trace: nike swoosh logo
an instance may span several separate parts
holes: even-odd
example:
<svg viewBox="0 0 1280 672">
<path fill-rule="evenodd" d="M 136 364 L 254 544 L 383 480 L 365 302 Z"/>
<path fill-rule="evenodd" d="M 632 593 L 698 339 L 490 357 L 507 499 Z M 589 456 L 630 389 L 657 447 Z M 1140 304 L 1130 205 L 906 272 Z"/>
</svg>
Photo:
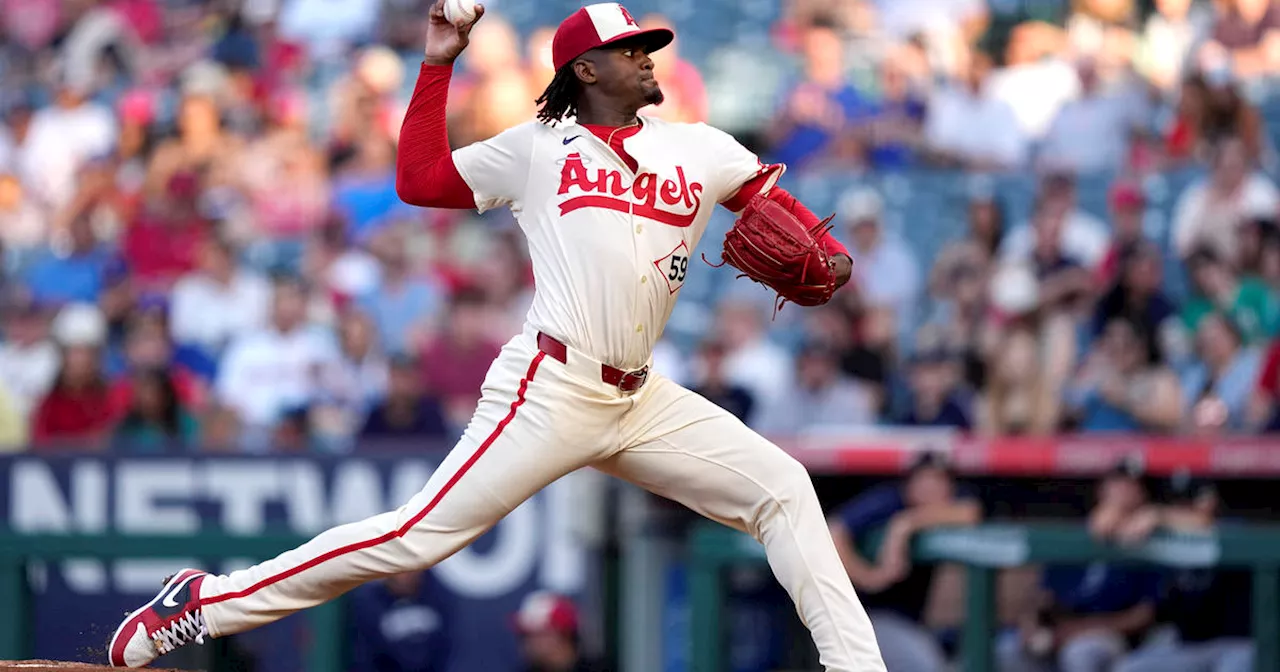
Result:
<svg viewBox="0 0 1280 672">
<path fill-rule="evenodd" d="M 567 145 L 578 138 L 582 136 L 580 135 L 576 135 L 569 138 L 567 138 L 562 141 L 564 145 L 568 146 Z"/>
<path fill-rule="evenodd" d="M 179 606 L 174 598 L 183 588 L 186 584 L 201 575 L 198 574 L 192 574 L 176 585 L 162 601 L 162 605 L 169 608 L 173 608 Z"/>
</svg>

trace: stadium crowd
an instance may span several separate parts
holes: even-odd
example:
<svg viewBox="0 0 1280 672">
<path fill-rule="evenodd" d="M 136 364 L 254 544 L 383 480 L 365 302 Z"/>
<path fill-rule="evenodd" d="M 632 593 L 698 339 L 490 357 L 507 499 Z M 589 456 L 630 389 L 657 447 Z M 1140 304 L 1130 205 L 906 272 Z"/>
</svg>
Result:
<svg viewBox="0 0 1280 672">
<path fill-rule="evenodd" d="M 1280 64 L 1280 12 L 1266 0 L 1005 3 L 958 0 L 803 2 L 787 3 L 769 34 L 775 62 L 795 64 L 770 93 L 778 102 L 763 124 L 739 132 L 768 159 L 787 162 L 794 177 L 826 170 L 941 170 L 968 176 L 1032 171 L 1041 176 L 1030 218 L 1017 222 L 978 178 L 948 244 L 936 258 L 918 258 L 910 231 L 884 227 L 886 200 L 873 187 L 852 187 L 838 200 L 839 231 L 856 256 L 855 283 L 831 306 L 770 320 L 760 303 L 729 291 L 707 305 L 717 313 L 694 348 L 665 342 L 655 357 L 659 367 L 773 435 L 879 423 L 952 427 L 995 435 L 1072 431 L 1259 432 L 1272 426 L 1280 380 L 1280 349 L 1269 346 L 1280 322 L 1280 195 L 1267 174 L 1275 154 L 1258 106 Z M 415 73 L 425 1 L 351 0 L 339 11 L 322 1 L 7 0 L 2 19 L 3 124 L 0 128 L 0 240 L 4 247 L 4 341 L 0 348 L 0 433 L 7 448 L 286 450 L 352 451 L 361 437 L 427 437 L 447 443 L 469 416 L 488 362 L 519 325 L 532 290 L 532 274 L 509 216 L 414 209 L 397 200 L 394 171 L 397 128 Z M 535 97 L 549 79 L 549 28 L 517 33 L 499 3 L 475 33 L 450 97 L 450 129 L 458 146 L 485 138 L 532 116 Z M 674 47 L 654 55 L 668 101 L 650 112 L 673 119 L 717 122 L 711 82 Z M 1166 240 L 1147 237 L 1144 178 L 1188 165 L 1205 174 L 1178 196 Z M 1077 205 L 1077 175 L 1115 174 L 1104 218 Z M 1192 282 L 1186 296 L 1167 292 L 1169 263 Z M 771 339 L 778 322 L 800 327 L 800 339 Z"/>
<path fill-rule="evenodd" d="M 770 160 L 787 162 L 791 181 L 824 171 L 932 171 L 966 182 L 967 206 L 950 214 L 953 235 L 936 255 L 920 256 L 912 222 L 890 228 L 891 201 L 878 188 L 850 183 L 837 200 L 838 232 L 854 256 L 855 279 L 829 307 L 770 315 L 770 302 L 739 287 L 715 293 L 700 343 L 663 342 L 655 365 L 770 435 L 886 425 L 949 427 L 994 436 L 1126 431 L 1191 434 L 1262 433 L 1280 426 L 1280 192 L 1269 173 L 1278 163 L 1264 112 L 1280 65 L 1280 8 L 1268 0 L 789 0 L 772 19 L 765 48 L 683 42 L 653 56 L 668 101 L 651 114 L 725 126 Z M 528 260 L 509 214 L 422 210 L 400 203 L 395 184 L 396 139 L 419 59 L 426 0 L 1 0 L 0 5 L 0 444 L 3 450 L 347 452 L 386 440 L 450 445 L 473 410 L 486 369 L 502 343 L 519 329 L 534 286 Z M 1050 630 L 1057 661 L 1027 660 L 1030 638 L 1003 653 L 1008 669 L 1104 670 L 1157 618 L 1145 580 L 1096 567 L 1053 583 L 1056 598 L 1027 612 L 1024 633 Z M 481 140 L 533 117 L 534 100 L 550 78 L 550 27 L 520 29 L 503 18 L 520 0 L 494 0 L 457 69 L 448 112 L 455 146 Z M 889 523 L 899 543 L 930 524 L 900 513 L 948 503 L 950 515 L 977 520 L 946 472 L 924 466 L 900 489 L 877 490 L 836 513 L 834 526 L 847 532 Z M 1160 521 L 1204 527 L 1216 514 L 1196 490 L 1158 509 L 1130 470 L 1106 478 L 1090 525 L 1101 536 L 1142 536 Z M 914 623 L 930 581 L 889 553 L 850 574 L 869 593 Z M 1177 195 L 1168 228 L 1153 236 L 1149 207 L 1152 178 L 1171 170 L 1190 170 L 1197 178 Z M 990 179 L 1034 172 L 1037 184 L 1029 218 L 1012 217 Z M 367 589 L 360 608 L 389 610 L 420 586 L 411 578 Z M 926 656 L 894 669 L 941 669 L 918 631 L 904 626 L 894 649 Z M 1204 576 L 1178 576 L 1183 617 L 1219 590 Z M 1081 207 L 1080 180 L 1111 175 L 1105 213 Z M 683 25 L 657 2 L 630 2 L 641 23 Z M 1238 647 L 1223 647 L 1196 670 L 1243 669 Z M 1179 669 L 1157 655 L 1122 669 Z M 1049 617 L 1087 602 L 1088 619 Z M 800 338 L 775 338 L 783 325 L 800 330 Z"/>
</svg>

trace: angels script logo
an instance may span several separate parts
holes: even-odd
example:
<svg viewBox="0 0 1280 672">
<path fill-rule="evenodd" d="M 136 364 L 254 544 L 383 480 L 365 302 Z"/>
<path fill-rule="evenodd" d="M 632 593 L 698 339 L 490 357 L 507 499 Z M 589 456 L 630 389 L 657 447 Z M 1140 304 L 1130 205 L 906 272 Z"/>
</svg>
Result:
<svg viewBox="0 0 1280 672">
<path fill-rule="evenodd" d="M 561 215 L 583 208 L 604 208 L 622 212 L 631 212 L 636 215 L 677 227 L 687 227 L 692 224 L 701 205 L 702 183 L 688 181 L 682 167 L 676 167 L 676 180 L 660 180 L 655 173 L 639 174 L 629 187 L 624 184 L 624 179 L 620 171 L 603 169 L 587 170 L 579 153 L 567 155 L 562 167 L 559 195 L 568 194 L 571 189 L 585 193 L 566 200 L 560 204 Z"/>
</svg>

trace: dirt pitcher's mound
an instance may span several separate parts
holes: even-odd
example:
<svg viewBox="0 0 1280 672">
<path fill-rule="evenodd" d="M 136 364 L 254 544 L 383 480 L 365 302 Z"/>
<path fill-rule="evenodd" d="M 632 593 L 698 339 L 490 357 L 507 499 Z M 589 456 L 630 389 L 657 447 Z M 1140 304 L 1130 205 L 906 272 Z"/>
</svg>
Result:
<svg viewBox="0 0 1280 672">
<path fill-rule="evenodd" d="M 80 663 L 38 660 L 30 661 L 0 661 L 0 672 L 98 672 L 115 669 L 107 666 L 95 665 Z M 182 672 L 177 670 L 149 670 L 149 672 Z"/>
</svg>

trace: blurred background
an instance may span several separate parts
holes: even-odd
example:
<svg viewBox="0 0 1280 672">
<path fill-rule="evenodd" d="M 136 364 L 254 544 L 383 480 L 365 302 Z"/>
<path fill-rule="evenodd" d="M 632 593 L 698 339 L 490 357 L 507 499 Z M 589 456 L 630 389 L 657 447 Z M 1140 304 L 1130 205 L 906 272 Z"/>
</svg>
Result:
<svg viewBox="0 0 1280 672">
<path fill-rule="evenodd" d="M 653 57 L 668 102 L 641 113 L 717 126 L 788 171 L 781 183 L 835 228 L 854 256 L 854 280 L 827 307 L 773 311 L 771 292 L 698 262 L 655 356 L 658 369 L 741 417 L 808 465 L 893 672 L 1012 670 L 1210 672 L 1279 670 L 1274 509 L 1280 458 L 1280 238 L 1276 142 L 1280 128 L 1280 8 L 1271 0 L 634 0 L 626 4 L 642 24 L 674 26 L 678 41 Z M 95 661 L 121 614 L 177 566 L 229 570 L 335 524 L 394 508 L 419 489 L 472 414 L 487 365 L 520 326 L 534 287 L 526 252 L 510 214 L 413 209 L 397 200 L 394 174 L 397 134 L 421 58 L 426 0 L 0 0 L 0 656 Z M 713 534 L 686 511 L 588 472 L 573 475 L 530 501 L 472 547 L 433 570 L 362 587 L 328 609 L 187 652 L 169 664 L 218 670 L 755 672 L 818 669 L 808 638 L 761 558 L 743 549 L 717 578 L 715 630 L 704 629 L 697 534 Z M 530 119 L 550 71 L 550 35 L 578 0 L 492 0 L 455 71 L 448 109 L 453 145 L 463 146 Z M 1021 542 L 990 576 L 955 554 L 990 551 L 990 530 Z M 137 535 L 182 536 L 185 558 L 130 550 Z M 974 535 L 924 549 L 940 520 L 968 522 Z M 702 247 L 713 253 L 733 217 L 718 211 Z"/>
</svg>

